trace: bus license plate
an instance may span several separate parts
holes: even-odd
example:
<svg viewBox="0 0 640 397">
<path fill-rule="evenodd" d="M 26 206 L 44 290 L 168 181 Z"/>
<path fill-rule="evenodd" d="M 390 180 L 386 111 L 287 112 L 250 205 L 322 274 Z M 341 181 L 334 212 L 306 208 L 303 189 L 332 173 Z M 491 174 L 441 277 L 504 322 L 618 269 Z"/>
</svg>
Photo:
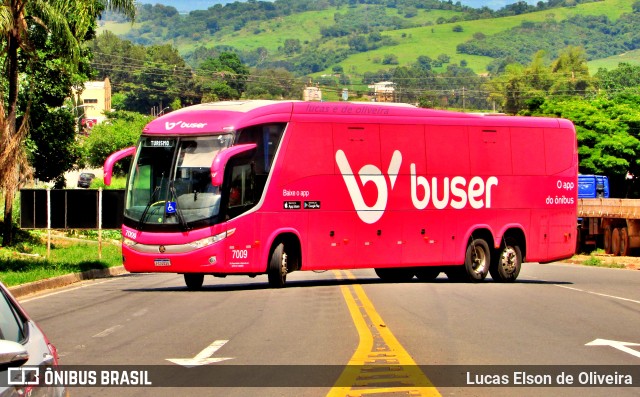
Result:
<svg viewBox="0 0 640 397">
<path fill-rule="evenodd" d="M 154 261 L 154 265 L 157 267 L 164 267 L 171 266 L 171 264 L 170 259 L 155 259 Z"/>
</svg>

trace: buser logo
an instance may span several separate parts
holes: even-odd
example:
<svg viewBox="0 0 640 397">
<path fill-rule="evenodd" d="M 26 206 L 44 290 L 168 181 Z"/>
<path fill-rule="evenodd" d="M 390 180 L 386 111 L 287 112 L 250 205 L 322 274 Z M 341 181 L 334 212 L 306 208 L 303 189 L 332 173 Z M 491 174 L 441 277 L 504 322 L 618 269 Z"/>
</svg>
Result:
<svg viewBox="0 0 640 397">
<path fill-rule="evenodd" d="M 178 121 L 174 122 L 165 122 L 165 129 L 167 130 L 171 130 L 178 126 L 181 128 L 195 128 L 200 129 L 204 128 L 207 124 L 208 123 L 189 123 L 181 121 Z"/>
<path fill-rule="evenodd" d="M 368 206 L 365 202 L 354 174 L 347 159 L 345 153 L 341 150 L 336 151 L 336 162 L 343 177 L 357 213 L 361 220 L 366 223 L 371 224 L 377 222 L 382 216 L 386 208 L 388 197 L 388 189 L 385 177 L 380 169 L 374 165 L 366 164 L 359 170 L 358 174 L 363 185 L 369 182 L 373 182 L 376 186 L 378 191 L 378 197 L 376 203 L 372 206 Z M 402 161 L 402 155 L 397 149 L 393 154 L 388 169 L 388 173 L 392 190 L 393 190 Z"/>
<path fill-rule="evenodd" d="M 438 210 L 447 209 L 454 209 L 459 210 L 468 207 L 475 209 L 492 208 L 492 189 L 498 186 L 498 177 L 492 176 L 485 179 L 479 176 L 472 176 L 468 179 L 462 176 L 444 177 L 440 181 L 438 177 L 431 177 L 430 181 L 426 177 L 417 175 L 416 166 L 413 162 L 410 167 L 411 202 L 416 209 L 422 210 L 428 207 Z M 372 181 L 377 189 L 377 200 L 372 206 L 366 205 L 358 183 L 345 154 L 342 150 L 337 150 L 336 155 L 336 162 L 342 175 L 358 216 L 365 223 L 372 224 L 378 221 L 383 215 L 386 209 L 389 195 L 389 186 L 385 177 L 379 168 L 371 164 L 366 164 L 359 170 L 358 175 L 363 186 Z M 390 184 L 390 190 L 393 190 L 395 185 L 402 162 L 402 155 L 399 150 L 394 150 L 387 172 Z"/>
</svg>

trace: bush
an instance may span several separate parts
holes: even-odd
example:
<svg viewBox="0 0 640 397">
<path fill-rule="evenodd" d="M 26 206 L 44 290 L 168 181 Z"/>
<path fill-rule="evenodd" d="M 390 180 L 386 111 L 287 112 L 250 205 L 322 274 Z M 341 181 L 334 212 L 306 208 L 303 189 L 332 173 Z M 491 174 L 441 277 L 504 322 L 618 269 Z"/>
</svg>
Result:
<svg viewBox="0 0 640 397">
<path fill-rule="evenodd" d="M 594 255 L 591 255 L 590 258 L 584 261 L 583 264 L 587 266 L 600 266 L 602 265 L 602 261 L 600 258 L 596 258 Z"/>
<path fill-rule="evenodd" d="M 134 146 L 139 138 L 143 128 L 153 118 L 135 112 L 117 111 L 106 121 L 95 126 L 88 137 L 83 141 L 83 149 L 86 162 L 93 167 L 102 167 L 106 159 L 110 154 L 127 147 Z M 114 168 L 117 173 L 123 173 L 126 168 L 119 161 Z"/>
</svg>

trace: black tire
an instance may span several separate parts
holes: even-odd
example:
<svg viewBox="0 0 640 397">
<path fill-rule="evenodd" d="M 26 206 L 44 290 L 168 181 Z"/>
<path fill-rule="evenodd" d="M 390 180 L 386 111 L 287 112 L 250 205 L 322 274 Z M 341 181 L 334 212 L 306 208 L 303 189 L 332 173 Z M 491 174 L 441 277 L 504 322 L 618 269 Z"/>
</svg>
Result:
<svg viewBox="0 0 640 397">
<path fill-rule="evenodd" d="M 520 249 L 514 242 L 509 241 L 503 243 L 494 258 L 492 257 L 491 265 L 489 271 L 493 280 L 497 282 L 514 282 L 517 278 L 521 269 L 522 261 L 522 254 Z"/>
<path fill-rule="evenodd" d="M 624 227 L 620 229 L 620 255 L 623 256 L 629 256 L 630 252 L 630 243 L 629 239 L 628 230 L 626 227 Z"/>
<path fill-rule="evenodd" d="M 279 243 L 272 252 L 269 266 L 267 271 L 268 277 L 268 283 L 271 288 L 281 288 L 285 286 L 288 269 L 287 265 L 288 261 L 288 256 L 283 243 Z"/>
<path fill-rule="evenodd" d="M 440 272 L 441 272 L 439 268 L 435 267 L 418 267 L 420 268 L 416 268 L 415 274 L 418 279 L 423 282 L 429 282 L 434 280 L 439 276 Z"/>
<path fill-rule="evenodd" d="M 580 254 L 585 251 L 585 248 L 582 240 L 584 236 L 584 232 L 582 230 L 580 226 L 576 229 L 576 247 L 575 254 Z"/>
<path fill-rule="evenodd" d="M 615 256 L 619 256 L 620 254 L 620 243 L 621 245 L 620 238 L 620 229 L 615 227 L 612 231 L 611 240 L 611 253 Z"/>
<path fill-rule="evenodd" d="M 407 268 L 375 268 L 375 272 L 382 281 L 389 282 L 408 282 L 414 277 L 414 273 L 413 269 Z"/>
<path fill-rule="evenodd" d="M 490 265 L 490 254 L 489 247 L 485 240 L 481 239 L 473 239 L 467 247 L 465 258 L 464 268 L 468 277 L 469 281 L 481 281 L 485 279 L 488 273 Z"/>
<path fill-rule="evenodd" d="M 612 230 L 610 226 L 609 226 L 604 229 L 603 238 L 603 244 L 604 250 L 606 254 L 612 254 Z"/>
<path fill-rule="evenodd" d="M 204 274 L 194 273 L 185 273 L 184 276 L 185 283 L 188 289 L 192 291 L 200 290 L 203 284 L 204 276 Z"/>
</svg>

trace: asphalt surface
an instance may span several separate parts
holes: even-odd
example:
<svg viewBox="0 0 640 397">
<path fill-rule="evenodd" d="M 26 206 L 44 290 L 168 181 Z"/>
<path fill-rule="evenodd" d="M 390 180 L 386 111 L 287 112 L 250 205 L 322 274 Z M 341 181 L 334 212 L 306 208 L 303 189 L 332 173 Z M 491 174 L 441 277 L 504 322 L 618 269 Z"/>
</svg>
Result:
<svg viewBox="0 0 640 397">
<path fill-rule="evenodd" d="M 382 283 L 371 269 L 321 273 L 301 272 L 290 274 L 285 289 L 268 289 L 266 276 L 214 278 L 207 275 L 202 292 L 187 292 L 181 275 L 165 274 L 137 274 L 82 282 L 66 287 L 20 298 L 23 305 L 57 347 L 63 366 L 124 366 L 128 369 L 170 370 L 165 379 L 154 378 L 152 386 L 119 388 L 109 387 L 71 387 L 71 396 L 206 395 L 214 396 L 439 395 L 521 395 L 630 396 L 639 394 L 640 374 L 633 377 L 634 387 L 595 387 L 589 379 L 584 386 L 575 379 L 572 387 L 488 387 L 477 382 L 493 381 L 495 373 L 506 374 L 513 383 L 516 374 L 536 370 L 555 379 L 559 371 L 604 374 L 614 366 L 622 366 L 619 372 L 640 368 L 640 336 L 640 271 L 594 268 L 564 264 L 525 264 L 516 284 L 493 283 L 490 279 L 479 284 L 451 283 L 442 274 L 435 282 Z M 456 375 L 454 383 L 435 389 L 416 388 L 415 393 L 406 388 L 360 386 L 336 391 L 334 380 L 346 364 L 356 362 L 363 351 L 370 356 L 377 351 L 393 352 L 401 362 L 407 356 L 435 383 L 440 370 L 466 373 L 462 384 Z M 219 362 L 202 362 L 191 371 L 198 376 L 190 385 L 207 385 L 193 388 L 155 387 L 159 384 L 178 385 L 166 380 L 184 368 L 168 359 L 192 360 L 198 358 L 228 358 Z M 230 383 L 232 387 L 213 387 L 206 383 L 233 365 L 243 377 Z M 318 376 L 324 372 L 329 380 Z"/>
</svg>

